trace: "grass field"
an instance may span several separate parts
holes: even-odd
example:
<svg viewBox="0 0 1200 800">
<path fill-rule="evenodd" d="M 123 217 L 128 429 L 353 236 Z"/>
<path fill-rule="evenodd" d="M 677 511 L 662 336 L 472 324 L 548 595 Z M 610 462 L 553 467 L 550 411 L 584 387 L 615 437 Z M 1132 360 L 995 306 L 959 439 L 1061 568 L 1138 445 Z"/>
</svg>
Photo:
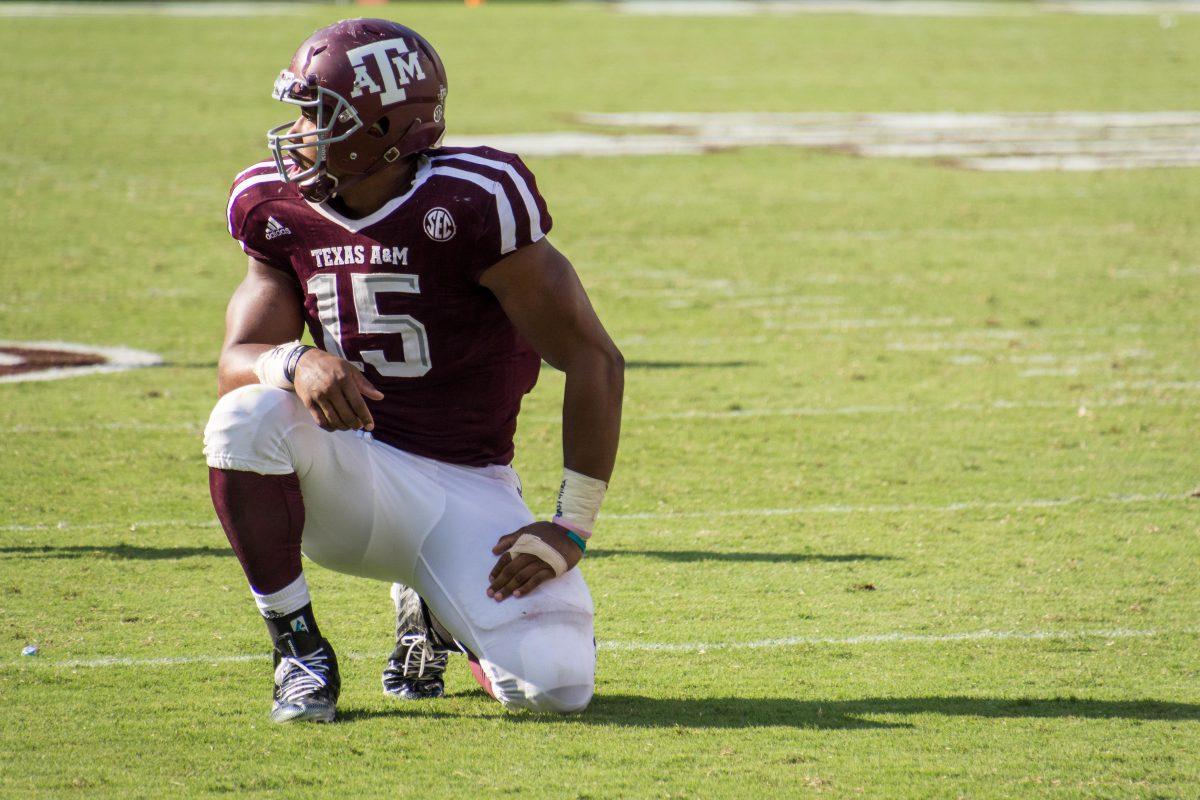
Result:
<svg viewBox="0 0 1200 800">
<path fill-rule="evenodd" d="M 0 388 L 0 797 L 198 796 L 763 797 L 1194 797 L 1200 794 L 1200 537 L 1197 457 L 1200 296 L 1200 171 L 1183 169 L 1001 175 L 785 148 L 678 157 L 529 159 L 557 220 L 552 238 L 572 258 L 629 363 L 624 441 L 604 520 L 584 569 L 595 594 L 600 650 L 597 699 L 585 714 L 569 719 L 507 714 L 475 688 L 461 660 L 450 669 L 447 699 L 403 706 L 381 696 L 377 677 L 391 642 L 387 587 L 310 568 L 321 626 L 344 655 L 341 723 L 327 727 L 271 726 L 265 632 L 209 504 L 199 434 L 212 402 L 224 304 L 245 265 L 222 220 L 231 175 L 263 155 L 263 131 L 283 117 L 269 85 L 297 42 L 347 9 L 315 6 L 291 16 L 212 19 L 0 19 L 5 191 L 0 194 L 0 338 L 134 346 L 163 354 L 165 367 Z M 932 19 L 825 16 L 726 19 L 624 18 L 593 6 L 412 6 L 385 9 L 430 37 L 449 65 L 451 130 L 472 134 L 568 129 L 576 111 L 1143 111 L 1200 109 L 1200 17 L 1064 17 Z M 561 376 L 547 368 L 525 407 L 516 458 L 535 512 L 548 508 L 558 473 Z"/>
</svg>

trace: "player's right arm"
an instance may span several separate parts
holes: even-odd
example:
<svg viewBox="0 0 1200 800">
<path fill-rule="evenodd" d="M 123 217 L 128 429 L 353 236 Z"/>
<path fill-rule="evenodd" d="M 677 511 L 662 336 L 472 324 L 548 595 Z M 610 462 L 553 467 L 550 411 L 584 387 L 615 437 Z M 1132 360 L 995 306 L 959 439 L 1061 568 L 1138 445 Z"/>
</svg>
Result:
<svg viewBox="0 0 1200 800">
<path fill-rule="evenodd" d="M 218 365 L 218 394 L 222 395 L 241 386 L 259 382 L 254 363 L 262 354 L 278 345 L 298 339 L 303 330 L 303 302 L 292 279 L 285 273 L 251 257 L 246 276 L 233 294 L 226 311 L 226 333 Z M 363 398 L 382 399 L 383 395 L 350 362 L 313 348 L 303 354 L 296 367 L 295 390 L 319 426 L 327 430 L 373 429 L 373 420 Z"/>
</svg>

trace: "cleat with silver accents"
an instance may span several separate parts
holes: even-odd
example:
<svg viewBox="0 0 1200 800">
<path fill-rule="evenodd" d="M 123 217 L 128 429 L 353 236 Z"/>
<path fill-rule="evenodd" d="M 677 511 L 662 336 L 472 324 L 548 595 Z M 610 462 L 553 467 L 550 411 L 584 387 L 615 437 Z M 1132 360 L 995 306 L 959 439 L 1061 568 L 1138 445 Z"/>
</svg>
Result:
<svg viewBox="0 0 1200 800">
<path fill-rule="evenodd" d="M 430 626 L 427 607 L 413 589 L 397 584 L 393 588 L 393 596 L 397 609 L 397 644 L 384 669 L 382 679 L 384 693 L 389 696 L 407 700 L 434 698 L 444 696 L 444 674 L 451 649 L 443 644 L 440 638 Z"/>
<path fill-rule="evenodd" d="M 297 721 L 332 722 L 336 716 L 336 707 L 340 691 L 340 676 L 336 656 L 328 641 L 319 636 L 302 632 L 287 632 L 276 638 L 274 652 L 274 700 L 270 716 L 271 720 L 278 723 Z"/>
</svg>

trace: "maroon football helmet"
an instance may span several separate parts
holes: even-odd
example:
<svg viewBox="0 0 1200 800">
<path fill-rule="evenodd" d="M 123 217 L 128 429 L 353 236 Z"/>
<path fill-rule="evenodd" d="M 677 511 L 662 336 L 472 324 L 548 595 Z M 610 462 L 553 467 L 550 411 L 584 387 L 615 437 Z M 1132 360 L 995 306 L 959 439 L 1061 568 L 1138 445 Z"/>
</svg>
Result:
<svg viewBox="0 0 1200 800">
<path fill-rule="evenodd" d="M 304 42 L 274 84 L 273 97 L 301 108 L 303 114 L 316 124 L 315 130 L 293 133 L 291 121 L 268 130 L 268 145 L 285 180 L 296 184 L 304 198 L 320 203 L 403 157 L 436 145 L 444 134 L 444 110 L 447 82 L 443 65 L 434 48 L 415 31 L 391 21 L 379 19 L 347 19 L 318 30 Z M 316 159 L 309 160 L 296 151 L 316 145 Z"/>
</svg>

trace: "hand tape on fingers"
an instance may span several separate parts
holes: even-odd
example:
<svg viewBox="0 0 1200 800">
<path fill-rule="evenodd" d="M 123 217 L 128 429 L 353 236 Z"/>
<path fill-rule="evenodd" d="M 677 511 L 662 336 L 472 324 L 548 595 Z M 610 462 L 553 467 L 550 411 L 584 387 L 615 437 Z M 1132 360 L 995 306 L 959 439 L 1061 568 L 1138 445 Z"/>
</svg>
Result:
<svg viewBox="0 0 1200 800">
<path fill-rule="evenodd" d="M 525 533 L 521 535 L 508 551 L 509 555 L 513 558 L 520 554 L 528 554 L 537 558 L 552 568 L 556 577 L 560 576 L 569 569 L 566 559 L 555 549 L 540 538 L 532 534 Z"/>
</svg>

